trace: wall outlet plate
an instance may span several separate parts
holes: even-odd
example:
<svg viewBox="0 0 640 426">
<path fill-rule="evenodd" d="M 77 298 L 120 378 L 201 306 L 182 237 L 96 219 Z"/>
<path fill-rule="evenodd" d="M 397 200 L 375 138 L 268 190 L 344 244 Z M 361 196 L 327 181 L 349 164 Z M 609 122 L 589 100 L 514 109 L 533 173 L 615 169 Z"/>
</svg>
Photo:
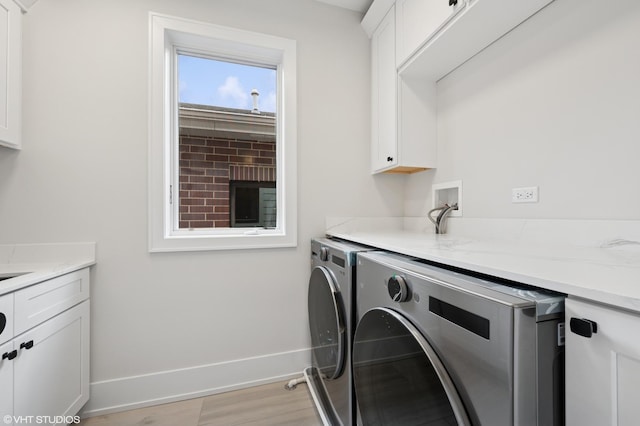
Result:
<svg viewBox="0 0 640 426">
<path fill-rule="evenodd" d="M 533 203 L 538 202 L 538 186 L 534 187 L 530 187 L 512 188 L 512 203 Z"/>
</svg>

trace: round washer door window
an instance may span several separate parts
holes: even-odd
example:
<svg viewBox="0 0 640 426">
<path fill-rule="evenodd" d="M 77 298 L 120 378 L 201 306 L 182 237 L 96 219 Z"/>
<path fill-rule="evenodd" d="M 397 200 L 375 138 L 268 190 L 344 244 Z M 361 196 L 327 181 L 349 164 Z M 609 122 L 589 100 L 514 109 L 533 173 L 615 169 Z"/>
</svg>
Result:
<svg viewBox="0 0 640 426">
<path fill-rule="evenodd" d="M 345 332 L 344 309 L 341 295 L 329 270 L 321 266 L 317 266 L 312 271 L 309 283 L 308 302 L 310 332 L 315 366 L 325 378 L 334 379 L 341 375 L 344 368 L 345 346 Z"/>
<path fill-rule="evenodd" d="M 353 351 L 353 368 L 356 396 L 364 425 L 467 425 L 471 424 L 453 383 L 434 350 L 417 329 L 406 319 L 395 311 L 385 308 L 375 308 L 366 312 L 358 324 L 355 335 Z"/>
</svg>

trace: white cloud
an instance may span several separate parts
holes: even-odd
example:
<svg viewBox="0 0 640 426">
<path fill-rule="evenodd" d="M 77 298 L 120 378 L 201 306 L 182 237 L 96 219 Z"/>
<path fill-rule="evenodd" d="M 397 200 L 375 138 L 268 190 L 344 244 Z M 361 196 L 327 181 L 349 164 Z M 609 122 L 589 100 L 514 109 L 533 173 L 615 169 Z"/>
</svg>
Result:
<svg viewBox="0 0 640 426">
<path fill-rule="evenodd" d="M 187 96 L 189 92 L 189 89 L 186 81 L 180 80 L 179 83 L 179 98 L 181 102 L 186 96 Z"/>
<path fill-rule="evenodd" d="M 218 87 L 217 91 L 221 99 L 230 101 L 226 103 L 223 106 L 246 109 L 248 104 L 250 95 L 241 85 L 238 78 L 234 76 L 228 76 L 226 79 L 224 84 Z"/>
<path fill-rule="evenodd" d="M 267 96 L 262 100 L 261 99 L 260 107 L 262 110 L 272 112 L 276 112 L 276 101 L 277 97 L 275 92 L 269 92 Z"/>
</svg>

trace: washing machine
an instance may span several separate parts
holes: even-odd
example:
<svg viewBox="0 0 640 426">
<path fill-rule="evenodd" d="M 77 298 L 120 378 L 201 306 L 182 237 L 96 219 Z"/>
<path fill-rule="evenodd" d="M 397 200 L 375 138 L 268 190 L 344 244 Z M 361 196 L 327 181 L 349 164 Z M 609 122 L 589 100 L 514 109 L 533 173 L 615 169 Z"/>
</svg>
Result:
<svg viewBox="0 0 640 426">
<path fill-rule="evenodd" d="M 564 295 L 484 276 L 474 276 L 408 257 L 389 253 L 358 253 L 357 309 L 360 313 L 353 344 L 353 366 L 354 386 L 363 425 L 437 425 L 546 426 L 563 424 L 564 418 Z"/>
<path fill-rule="evenodd" d="M 351 370 L 351 350 L 355 321 L 354 305 L 355 301 L 354 290 L 356 274 L 356 253 L 370 249 L 353 243 L 322 238 L 311 240 L 311 273 L 309 282 L 308 297 L 309 322 L 312 347 L 311 366 L 305 370 L 304 374 L 319 415 L 325 425 L 340 426 L 350 426 L 355 424 L 355 402 Z"/>
</svg>

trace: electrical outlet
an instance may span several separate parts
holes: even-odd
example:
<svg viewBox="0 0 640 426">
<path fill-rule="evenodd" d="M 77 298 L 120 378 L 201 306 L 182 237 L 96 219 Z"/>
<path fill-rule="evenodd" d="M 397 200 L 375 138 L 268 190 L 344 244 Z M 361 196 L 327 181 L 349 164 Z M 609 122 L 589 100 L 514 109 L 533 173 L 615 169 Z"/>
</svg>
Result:
<svg viewBox="0 0 640 426">
<path fill-rule="evenodd" d="M 512 203 L 531 203 L 538 202 L 538 187 L 524 187 L 520 188 L 512 188 Z"/>
</svg>

